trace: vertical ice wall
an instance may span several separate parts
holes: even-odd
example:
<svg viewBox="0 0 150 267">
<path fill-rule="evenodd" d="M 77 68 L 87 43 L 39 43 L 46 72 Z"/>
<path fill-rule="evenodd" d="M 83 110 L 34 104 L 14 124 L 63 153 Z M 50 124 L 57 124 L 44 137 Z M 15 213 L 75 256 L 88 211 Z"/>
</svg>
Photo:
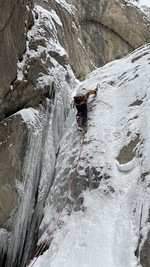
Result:
<svg viewBox="0 0 150 267">
<path fill-rule="evenodd" d="M 38 238 L 38 230 L 43 214 L 43 210 L 46 198 L 54 179 L 56 158 L 59 150 L 59 143 L 66 130 L 66 123 L 68 125 L 72 123 L 73 116 L 71 116 L 70 112 L 75 112 L 74 110 L 70 111 L 70 104 L 73 85 L 75 81 L 68 83 L 66 80 L 66 70 L 63 68 L 59 68 L 58 73 L 55 77 L 57 79 L 53 82 L 55 93 L 55 97 L 54 102 L 47 100 L 46 108 L 41 106 L 34 117 L 34 122 L 28 118 L 33 116 L 33 109 L 28 109 L 20 111 L 21 116 L 28 124 L 30 131 L 28 151 L 24 165 L 24 179 L 23 183 L 18 184 L 18 189 L 20 192 L 20 201 L 18 210 L 14 219 L 13 230 L 10 239 L 5 267 L 19 266 L 20 267 L 26 266 L 27 261 L 33 256 L 33 251 L 35 251 L 35 245 Z"/>
<path fill-rule="evenodd" d="M 29 144 L 28 151 L 24 165 L 24 179 L 23 183 L 18 186 L 20 191 L 20 202 L 18 210 L 14 220 L 12 235 L 10 239 L 6 263 L 6 266 L 22 266 L 21 261 L 24 251 L 25 246 L 26 248 L 25 241 L 30 234 L 30 241 L 31 243 L 35 232 L 31 233 L 30 228 L 32 224 L 38 224 L 41 215 L 34 216 L 34 210 L 37 209 L 37 205 L 38 187 L 40 182 L 41 174 L 41 168 L 44 167 L 44 160 L 43 156 L 45 148 L 45 143 L 50 133 L 50 125 L 49 121 L 50 117 L 50 109 L 49 107 L 50 103 L 47 103 L 47 109 L 46 111 L 41 107 L 38 113 L 37 113 L 34 125 L 29 125 L 30 129 Z M 52 147 L 51 151 L 46 157 L 48 161 L 51 161 L 51 175 L 53 171 L 53 167 L 55 160 L 55 153 L 53 147 Z M 23 111 L 19 113 L 21 113 L 22 117 L 27 120 Z"/>
</svg>

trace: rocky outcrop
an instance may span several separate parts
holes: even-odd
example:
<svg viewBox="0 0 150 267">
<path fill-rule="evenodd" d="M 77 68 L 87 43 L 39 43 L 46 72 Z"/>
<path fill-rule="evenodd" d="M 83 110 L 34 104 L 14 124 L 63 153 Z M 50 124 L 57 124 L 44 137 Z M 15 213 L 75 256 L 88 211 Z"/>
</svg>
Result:
<svg viewBox="0 0 150 267">
<path fill-rule="evenodd" d="M 36 3 L 44 7 L 49 10 L 54 9 L 63 23 L 63 30 L 58 28 L 58 35 L 61 43 L 68 53 L 68 61 L 75 73 L 77 78 L 82 79 L 90 71 L 97 67 L 99 67 L 114 59 L 120 58 L 143 44 L 149 41 L 149 29 L 150 21 L 145 16 L 137 7 L 128 4 L 124 1 L 118 1 L 114 0 L 106 1 L 98 1 L 90 2 L 86 0 L 81 1 L 70 0 L 71 5 L 68 4 L 68 9 L 54 1 L 49 4 L 41 1 L 42 0 L 36 0 Z"/>
<path fill-rule="evenodd" d="M 1 60 L 0 69 L 0 104 L 1 106 L 7 95 L 11 89 L 11 85 L 15 79 L 17 74 L 17 61 L 21 59 L 26 48 L 26 35 L 27 31 L 33 24 L 33 18 L 31 12 L 32 5 L 32 1 L 28 0 L 24 1 L 12 0 L 14 1 L 8 0 L 10 1 L 1 1 L 0 5 L 0 9 L 3 10 L 0 20 L 0 56 Z M 0 112 L 2 115 L 2 109 Z M 4 118 L 4 114 L 3 116 L 0 118 Z"/>
<path fill-rule="evenodd" d="M 18 201 L 19 195 L 16 188 L 16 180 L 20 181 L 23 179 L 22 170 L 23 161 L 27 143 L 27 136 L 28 132 L 19 115 L 15 115 L 6 120 L 1 120 L 10 115 L 15 111 L 14 107 L 17 103 L 18 95 L 13 94 L 12 87 L 13 82 L 16 78 L 17 72 L 17 61 L 21 60 L 26 49 L 26 38 L 27 32 L 33 24 L 33 17 L 32 12 L 33 4 L 32 0 L 19 1 L 17 0 L 9 0 L 7 1 L 1 1 L 0 8 L 3 11 L 0 18 L 0 56 L 1 60 L 0 69 L 0 121 L 1 119 L 0 128 L 0 225 L 2 226 L 9 218 L 12 213 L 16 208 Z M 7 106 L 9 114 L 5 113 Z"/>
<path fill-rule="evenodd" d="M 28 129 L 26 123 L 22 120 L 21 116 L 16 114 L 16 115 L 12 116 L 8 119 L 0 123 L 0 227 L 7 221 L 12 214 L 11 213 L 17 208 L 17 204 L 19 199 L 19 194 L 17 190 L 17 181 L 21 182 L 23 178 L 23 173 L 22 171 L 23 163 L 27 146 L 28 134 Z"/>
<path fill-rule="evenodd" d="M 140 262 L 142 266 L 143 267 L 149 267 L 150 265 L 150 252 L 149 254 L 150 250 L 150 233 L 149 231 L 147 238 L 144 243 L 142 247 L 140 252 L 138 251 L 139 252 L 138 256 L 140 257 Z"/>
<path fill-rule="evenodd" d="M 90 59 L 96 67 L 101 66 L 114 59 L 119 58 L 138 47 L 148 41 L 149 35 L 149 29 L 148 27 L 150 22 L 144 17 L 141 11 L 134 6 L 130 5 L 127 5 L 125 1 L 118 1 L 114 0 L 106 1 L 96 1 L 93 3 L 85 0 L 83 1 L 74 1 L 74 4 L 79 12 L 78 11 L 79 16 L 78 19 L 81 30 L 82 36 L 82 40 Z"/>
</svg>

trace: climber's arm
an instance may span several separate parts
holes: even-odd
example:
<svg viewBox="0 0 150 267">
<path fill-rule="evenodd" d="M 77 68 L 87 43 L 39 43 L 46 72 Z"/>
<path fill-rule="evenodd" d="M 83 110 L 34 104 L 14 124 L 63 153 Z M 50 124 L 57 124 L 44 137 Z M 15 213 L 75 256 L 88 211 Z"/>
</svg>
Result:
<svg viewBox="0 0 150 267">
<path fill-rule="evenodd" d="M 88 94 L 90 95 L 94 94 L 95 96 L 97 94 L 98 90 L 100 87 L 100 85 L 98 83 L 97 86 L 95 89 L 92 89 L 88 90 Z"/>
<path fill-rule="evenodd" d="M 96 94 L 98 92 L 95 90 L 92 89 L 88 90 L 89 95 Z"/>
</svg>

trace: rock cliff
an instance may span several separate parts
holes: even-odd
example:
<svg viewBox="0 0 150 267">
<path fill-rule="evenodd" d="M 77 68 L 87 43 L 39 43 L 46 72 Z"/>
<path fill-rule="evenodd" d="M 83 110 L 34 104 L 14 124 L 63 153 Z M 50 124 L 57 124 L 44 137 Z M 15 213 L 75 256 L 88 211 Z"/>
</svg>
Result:
<svg viewBox="0 0 150 267">
<path fill-rule="evenodd" d="M 27 1 L 29 0 L 23 1 L 14 0 L 12 1 L 1 1 L 0 6 L 1 10 L 3 10 L 2 15 L 0 19 L 0 56 L 1 60 L 0 69 L 0 78 L 1 76 L 0 85 L 0 102 L 1 106 L 0 115 L 1 119 L 5 117 L 5 110 L 6 106 L 10 105 L 10 100 L 7 101 L 5 100 L 11 90 L 11 86 L 16 78 L 17 74 L 17 61 L 22 59 L 24 53 L 26 49 L 26 37 L 28 29 L 33 25 L 33 20 L 32 11 L 33 5 L 32 1 Z"/>
</svg>

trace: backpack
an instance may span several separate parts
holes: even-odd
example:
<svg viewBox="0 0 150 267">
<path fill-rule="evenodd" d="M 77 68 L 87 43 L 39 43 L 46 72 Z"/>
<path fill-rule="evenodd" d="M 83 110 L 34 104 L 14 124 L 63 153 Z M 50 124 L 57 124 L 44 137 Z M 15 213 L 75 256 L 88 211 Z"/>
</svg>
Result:
<svg viewBox="0 0 150 267">
<path fill-rule="evenodd" d="M 79 95 L 81 96 L 77 95 L 74 97 L 74 104 L 76 105 L 80 105 L 80 103 L 86 103 L 87 101 L 87 96 L 85 95 Z"/>
<path fill-rule="evenodd" d="M 74 103 L 75 105 L 79 105 L 85 103 L 87 103 L 88 97 L 88 91 L 84 88 L 80 89 L 78 89 L 76 95 L 75 97 L 74 95 Z"/>
</svg>

